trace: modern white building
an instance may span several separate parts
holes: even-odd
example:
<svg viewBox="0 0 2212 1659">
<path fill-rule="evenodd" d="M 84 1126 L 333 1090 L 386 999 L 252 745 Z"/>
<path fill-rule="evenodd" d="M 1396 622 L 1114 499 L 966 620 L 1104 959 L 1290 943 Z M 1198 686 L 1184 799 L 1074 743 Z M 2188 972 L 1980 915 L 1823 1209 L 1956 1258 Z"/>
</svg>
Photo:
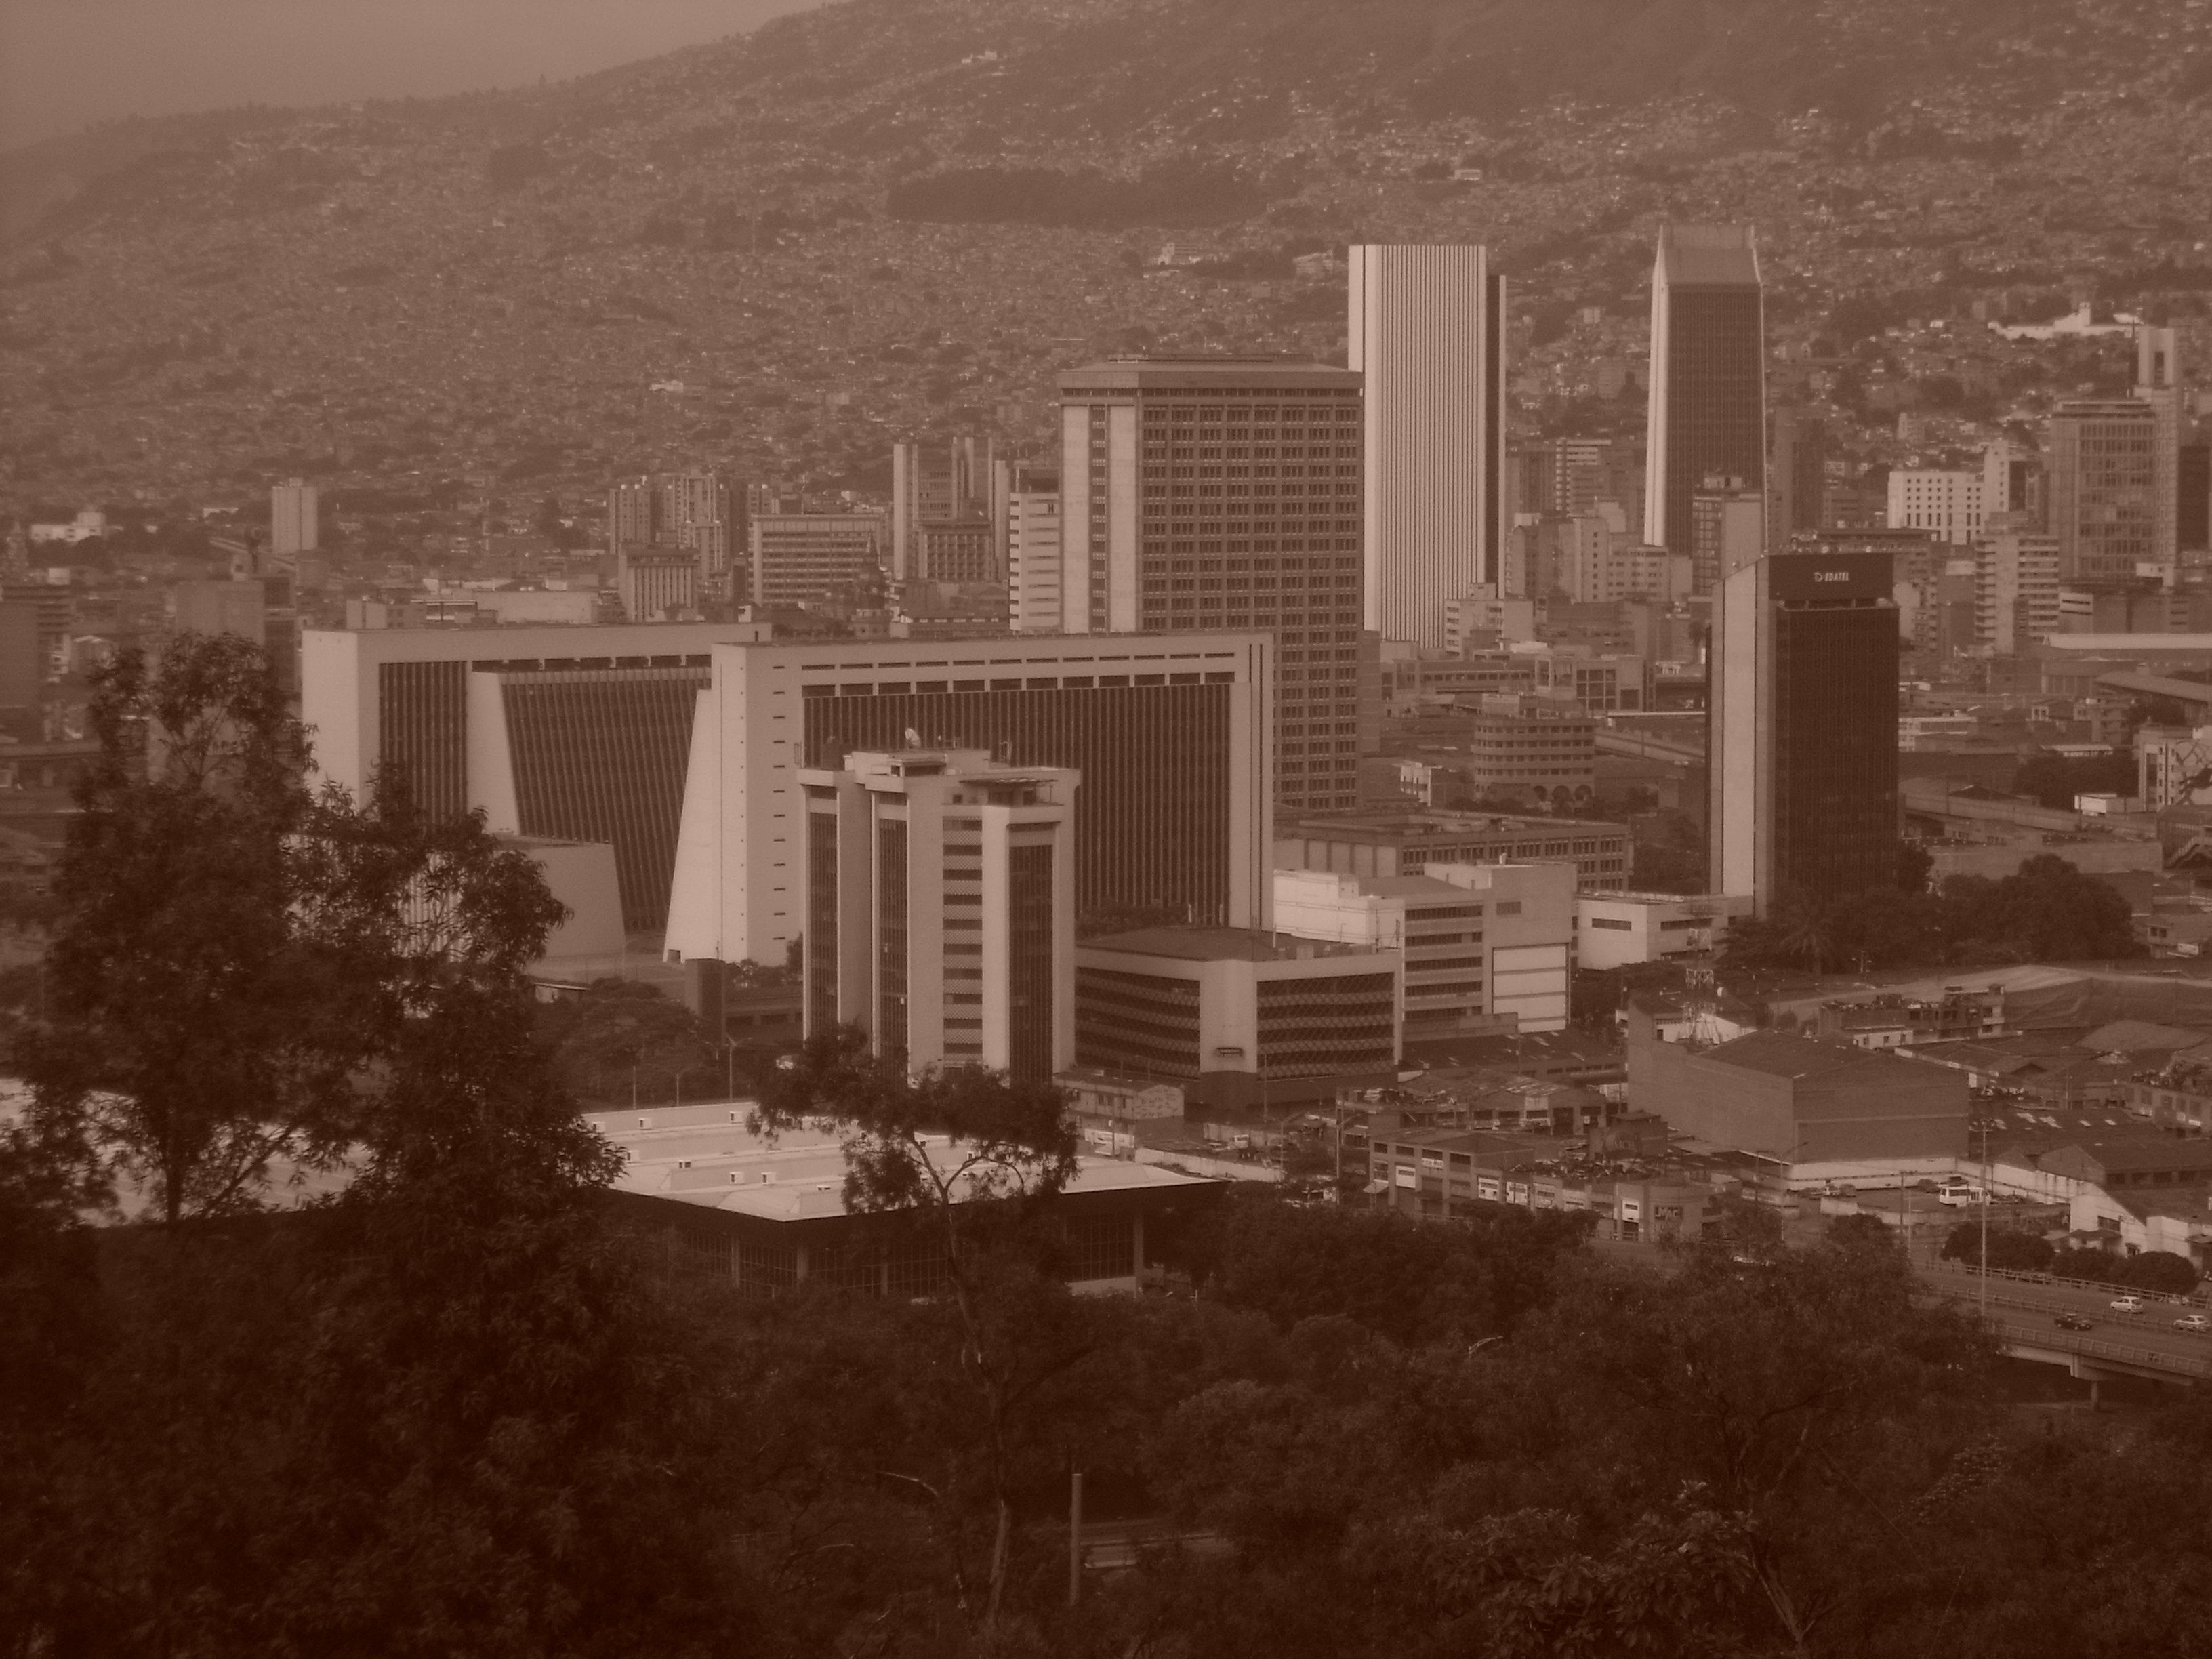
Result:
<svg viewBox="0 0 2212 1659">
<path fill-rule="evenodd" d="M 1056 634 L 1061 631 L 1063 599 L 1060 497 L 1057 490 L 1010 491 L 1006 501 L 1009 622 L 1016 634 Z"/>
<path fill-rule="evenodd" d="M 715 648 L 693 727 L 665 945 L 684 957 L 783 963 L 791 943 L 805 933 L 804 814 L 797 769 L 834 765 L 842 754 L 921 746 L 983 750 L 1009 764 L 1071 767 L 1083 775 L 1076 805 L 1077 903 L 1083 912 L 1167 910 L 1206 924 L 1265 925 L 1273 817 L 1270 796 L 1272 646 L 1261 634 L 1224 634 L 763 642 Z"/>
<path fill-rule="evenodd" d="M 1579 894 L 1575 901 L 1578 966 L 1588 970 L 1601 970 L 1718 950 L 1734 921 L 1752 912 L 1749 896 L 1626 892 Z"/>
<path fill-rule="evenodd" d="M 1075 910 L 1073 803 L 1080 776 L 1068 769 L 1000 767 L 983 750 L 850 754 L 837 769 L 801 768 L 797 778 L 805 797 L 808 945 L 805 964 L 805 1030 L 810 1038 L 846 1024 L 867 1032 L 874 1053 L 901 1060 L 917 1074 L 941 1064 L 982 1064 L 1024 1080 L 1043 1081 L 1073 1062 Z"/>
<path fill-rule="evenodd" d="M 1367 877 L 1331 872 L 1278 869 L 1274 873 L 1276 924 L 1279 931 L 1312 939 L 1403 951 L 1406 1041 L 1565 1029 L 1576 925 L 1575 866 L 1565 863 L 1431 866 L 1425 875 Z"/>
<path fill-rule="evenodd" d="M 883 574 L 885 530 L 884 517 L 876 514 L 778 514 L 754 515 L 748 525 L 749 600 L 755 605 L 793 605 L 824 596 L 844 587 L 876 580 Z"/>
<path fill-rule="evenodd" d="M 1923 469 L 1895 469 L 1888 475 L 1887 527 L 1928 531 L 1942 541 L 1960 545 L 1973 543 L 1983 532 L 1986 509 L 1984 474 L 1981 471 Z"/>
<path fill-rule="evenodd" d="M 278 560 L 293 559 L 301 553 L 318 550 L 319 494 L 317 487 L 295 478 L 271 487 L 271 520 L 270 554 Z"/>
<path fill-rule="evenodd" d="M 1502 581 L 1506 528 L 1504 490 L 1505 283 L 1486 248 L 1475 246 L 1355 245 L 1348 252 L 1348 367 L 1365 377 L 1364 455 L 1365 626 L 1385 637 L 1435 647 L 1443 643 L 1443 605 L 1476 587 Z"/>
</svg>

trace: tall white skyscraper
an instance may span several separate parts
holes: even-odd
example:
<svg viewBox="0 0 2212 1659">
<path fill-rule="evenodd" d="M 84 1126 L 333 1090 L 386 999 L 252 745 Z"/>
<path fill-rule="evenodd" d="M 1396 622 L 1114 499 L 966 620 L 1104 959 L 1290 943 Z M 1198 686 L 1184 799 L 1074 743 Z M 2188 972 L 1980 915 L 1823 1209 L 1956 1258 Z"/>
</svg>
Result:
<svg viewBox="0 0 2212 1659">
<path fill-rule="evenodd" d="M 278 560 L 295 557 L 299 553 L 314 551 L 318 547 L 319 493 L 317 487 L 296 478 L 271 487 L 271 519 L 270 554 Z"/>
<path fill-rule="evenodd" d="M 1364 623 L 1386 638 L 1443 646 L 1445 603 L 1501 580 L 1505 541 L 1504 278 L 1492 270 L 1486 249 L 1473 246 L 1355 245 L 1348 250 L 1349 368 L 1364 374 Z"/>
</svg>

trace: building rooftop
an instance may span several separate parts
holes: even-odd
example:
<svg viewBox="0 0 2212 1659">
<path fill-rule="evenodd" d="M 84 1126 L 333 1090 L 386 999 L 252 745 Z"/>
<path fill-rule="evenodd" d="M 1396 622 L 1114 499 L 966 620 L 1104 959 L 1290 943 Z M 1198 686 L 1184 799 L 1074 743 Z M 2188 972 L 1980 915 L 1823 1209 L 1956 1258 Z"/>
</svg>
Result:
<svg viewBox="0 0 2212 1659">
<path fill-rule="evenodd" d="M 1657 261 L 1669 284 L 1674 286 L 1758 286 L 1759 275 L 1753 233 L 1748 226 L 1668 225 L 1661 231 Z"/>
<path fill-rule="evenodd" d="M 1309 360 L 1226 356 L 1133 356 L 1104 360 L 1064 371 L 1060 379 L 1063 391 L 1194 388 L 1235 386 L 1274 389 L 1293 388 L 1357 389 L 1364 378 L 1354 371 Z"/>
<path fill-rule="evenodd" d="M 1878 1050 L 1863 1049 L 1845 1042 L 1824 1041 L 1775 1031 L 1757 1031 L 1707 1048 L 1702 1057 L 1741 1068 L 1790 1079 L 1814 1076 L 1869 1060 L 1894 1058 Z"/>
<path fill-rule="evenodd" d="M 1278 834 L 1286 830 L 1313 837 L 1389 844 L 1431 837 L 1462 837 L 1479 835 L 1557 837 L 1600 833 L 1626 836 L 1629 827 L 1616 822 L 1431 810 L 1393 809 L 1290 817 L 1280 823 Z"/>
<path fill-rule="evenodd" d="M 1315 959 L 1335 957 L 1371 957 L 1395 954 L 1375 947 L 1320 941 L 1276 932 L 1230 928 L 1170 927 L 1147 928 L 1079 941 L 1079 951 L 1099 950 L 1191 961 L 1241 960 L 1258 963 Z"/>
<path fill-rule="evenodd" d="M 682 1107 L 653 1107 L 586 1114 L 584 1117 L 625 1153 L 626 1165 L 614 1183 L 617 1190 L 777 1221 L 818 1219 L 846 1214 L 842 1190 L 847 1165 L 839 1136 L 810 1128 L 768 1137 L 753 1132 L 747 1121 L 756 1103 L 738 1099 Z M 1069 1194 L 1202 1187 L 1212 1182 L 1152 1165 L 1079 1155 L 1076 1173 L 1063 1190 Z M 933 1153 L 952 1144 L 944 1136 L 928 1136 L 924 1141 Z"/>
</svg>

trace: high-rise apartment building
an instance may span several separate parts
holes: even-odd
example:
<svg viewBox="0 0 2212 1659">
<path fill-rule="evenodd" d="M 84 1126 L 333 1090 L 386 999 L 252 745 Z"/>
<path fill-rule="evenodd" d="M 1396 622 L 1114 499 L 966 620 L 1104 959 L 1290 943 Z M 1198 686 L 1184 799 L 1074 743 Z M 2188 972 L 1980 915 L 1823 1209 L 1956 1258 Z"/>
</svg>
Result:
<svg viewBox="0 0 2212 1659">
<path fill-rule="evenodd" d="M 1507 525 L 1504 481 L 1504 278 L 1492 268 L 1486 248 L 1470 246 L 1356 245 L 1348 253 L 1348 367 L 1364 378 L 1365 626 L 1389 639 L 1441 646 L 1444 602 L 1500 580 Z"/>
<path fill-rule="evenodd" d="M 1062 377 L 1062 628 L 1067 633 L 1267 629 L 1279 644 L 1275 738 L 1277 798 L 1286 810 L 1324 810 L 1357 805 L 1362 613 L 1360 376 L 1330 366 L 1267 360 L 1127 358 L 1073 369 Z"/>
<path fill-rule="evenodd" d="M 1074 1052 L 1075 860 L 1073 843 L 1079 774 L 1066 769 L 1001 766 L 985 751 L 905 750 L 848 754 L 840 766 L 800 769 L 796 778 L 805 797 L 806 914 L 805 974 L 805 1030 L 811 1037 L 847 1023 L 866 1032 L 872 1050 L 918 1073 L 939 1064 L 985 1066 L 1040 1083 L 1072 1064 Z"/>
<path fill-rule="evenodd" d="M 754 514 L 749 524 L 748 572 L 750 587 L 746 597 L 755 605 L 799 605 L 881 579 L 884 523 L 878 514 Z"/>
<path fill-rule="evenodd" d="M 1762 291 L 1753 232 L 1744 226 L 1668 226 L 1661 233 L 1653 276 L 1644 540 L 1678 553 L 1691 552 L 1692 497 L 1706 477 L 1738 477 L 1763 500 L 1765 489 L 1765 357 Z"/>
<path fill-rule="evenodd" d="M 1252 633 L 760 642 L 714 651 L 712 685 L 696 724 L 666 943 L 683 956 L 778 963 L 805 927 L 802 805 L 794 774 L 801 767 L 835 768 L 846 754 L 916 748 L 982 750 L 1010 766 L 1068 768 L 1082 775 L 1075 801 L 1075 883 L 1079 910 L 1243 927 L 1266 925 L 1273 816 L 1269 793 L 1273 671 L 1269 638 Z"/>
<path fill-rule="evenodd" d="M 2049 422 L 2046 487 L 2049 531 L 2059 543 L 2062 580 L 2070 586 L 2093 590 L 2126 586 L 2156 579 L 2160 517 L 2158 504 L 2160 418 L 2153 405 L 2136 399 L 2072 401 L 2060 404 Z"/>
<path fill-rule="evenodd" d="M 1977 648 L 1990 654 L 2008 656 L 2025 653 L 2060 629 L 2060 555 L 2055 538 L 2018 531 L 2004 531 L 1986 537 L 1975 546 L 1975 631 Z"/>
<path fill-rule="evenodd" d="M 1749 895 L 1760 915 L 1793 888 L 1824 897 L 1894 884 L 1898 823 L 1897 739 L 1899 627 L 1889 557 L 1884 554 L 1790 553 L 1761 559 L 1730 575 L 1718 592 L 1711 639 L 1708 704 L 1710 890 L 1729 895 Z"/>
<path fill-rule="evenodd" d="M 618 554 L 624 547 L 651 547 L 663 539 L 665 497 L 653 478 L 642 476 L 617 483 L 610 489 L 607 519 L 610 550 Z"/>
<path fill-rule="evenodd" d="M 1012 490 L 1006 499 L 1007 575 L 1010 628 L 1016 633 L 1058 633 L 1062 626 L 1061 510 L 1057 474 L 1034 473 L 1021 481 L 1033 487 Z"/>
<path fill-rule="evenodd" d="M 296 560 L 298 554 L 318 550 L 319 494 L 317 487 L 296 478 L 271 487 L 271 520 L 270 550 L 276 560 Z"/>
<path fill-rule="evenodd" d="M 1984 528 L 1992 532 L 2007 530 L 2036 532 L 2043 529 L 2043 474 L 2036 457 L 2007 439 L 1992 444 L 1984 451 L 1982 469 L 1982 506 Z"/>
</svg>

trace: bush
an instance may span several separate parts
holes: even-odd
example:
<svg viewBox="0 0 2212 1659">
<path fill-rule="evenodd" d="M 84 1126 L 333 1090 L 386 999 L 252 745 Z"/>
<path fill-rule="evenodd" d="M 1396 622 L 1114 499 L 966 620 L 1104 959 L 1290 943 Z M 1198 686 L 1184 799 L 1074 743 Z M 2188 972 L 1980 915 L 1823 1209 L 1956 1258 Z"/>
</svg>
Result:
<svg viewBox="0 0 2212 1659">
<path fill-rule="evenodd" d="M 2151 1251 L 2118 1261 L 2112 1278 L 2113 1283 L 2161 1295 L 2186 1295 L 2194 1290 L 2199 1279 L 2197 1269 L 2186 1258 L 2174 1253 Z"/>
<path fill-rule="evenodd" d="M 1988 1233 L 1989 1266 L 2008 1271 L 2042 1272 L 2051 1269 L 2055 1254 L 2052 1246 L 2041 1237 L 1995 1226 Z M 1978 1219 L 1957 1223 L 1947 1235 L 1942 1252 L 1942 1258 L 1978 1264 L 1981 1258 L 1981 1224 Z"/>
</svg>

